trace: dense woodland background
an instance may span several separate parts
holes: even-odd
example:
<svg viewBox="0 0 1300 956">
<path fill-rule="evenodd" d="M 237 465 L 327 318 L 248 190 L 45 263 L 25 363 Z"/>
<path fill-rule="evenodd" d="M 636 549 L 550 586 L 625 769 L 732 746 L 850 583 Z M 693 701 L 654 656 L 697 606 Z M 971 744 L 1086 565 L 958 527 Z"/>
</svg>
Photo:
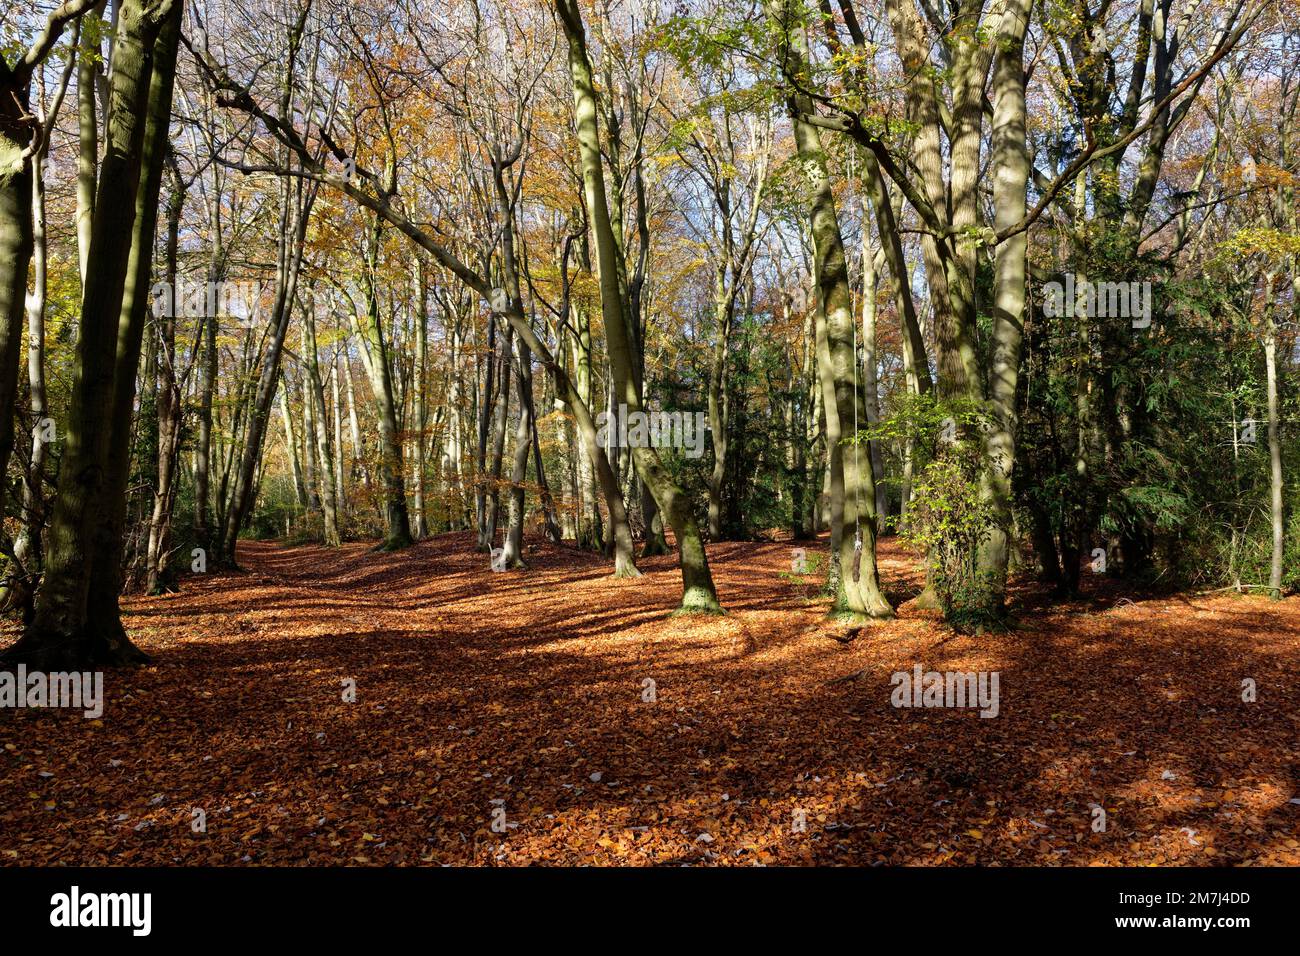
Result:
<svg viewBox="0 0 1300 956">
<path fill-rule="evenodd" d="M 1067 598 L 1099 574 L 1142 589 L 1236 589 L 1278 597 L 1300 584 L 1300 443 L 1296 442 L 1300 235 L 1297 230 L 1297 8 L 1291 0 L 823 0 L 819 1 L 457 0 L 342 3 L 335 0 L 70 0 L 61 6 L 20 0 L 0 13 L 0 375 L 4 606 L 24 623 L 8 660 L 81 665 L 141 660 L 118 615 L 122 592 L 161 592 L 233 563 L 241 538 L 339 543 L 375 539 L 392 552 L 441 532 L 473 532 L 482 564 L 524 570 L 539 537 L 604 554 L 621 577 L 651 554 L 679 554 L 684 610 L 721 609 L 706 553 L 722 541 L 792 541 L 849 618 L 892 614 L 876 570 L 879 537 L 898 534 L 929 568 L 922 598 L 964 631 L 1001 625 L 1009 574 L 1038 575 Z M 599 445 L 596 417 L 617 407 L 708 413 L 707 451 Z M 1150 321 L 1047 307 L 1049 288 L 1150 282 Z"/>
</svg>

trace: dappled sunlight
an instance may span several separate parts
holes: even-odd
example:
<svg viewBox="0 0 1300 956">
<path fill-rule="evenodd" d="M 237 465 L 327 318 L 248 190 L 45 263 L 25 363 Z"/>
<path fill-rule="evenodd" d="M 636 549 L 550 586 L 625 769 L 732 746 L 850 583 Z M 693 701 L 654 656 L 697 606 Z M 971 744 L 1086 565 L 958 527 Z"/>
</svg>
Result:
<svg viewBox="0 0 1300 956">
<path fill-rule="evenodd" d="M 240 546 L 242 571 L 191 577 L 180 593 L 126 602 L 132 637 L 156 659 L 152 667 L 108 674 L 104 719 L 86 722 L 57 712 L 0 714 L 9 785 L 0 794 L 0 850 L 11 861 L 194 863 L 905 863 L 1300 863 L 1295 756 L 1300 604 L 1218 596 L 1143 602 L 1095 616 L 1062 611 L 1027 619 L 1007 632 L 965 637 L 908 608 L 845 639 L 844 627 L 826 619 L 827 602 L 788 575 L 788 543 L 713 548 L 711 558 L 727 616 L 673 615 L 680 586 L 671 557 L 649 561 L 640 580 L 614 580 L 599 557 L 546 543 L 531 547 L 532 571 L 494 574 L 464 534 L 430 538 L 396 558 L 352 544 L 339 551 L 261 543 Z M 891 674 L 924 670 L 1000 673 L 998 716 L 962 709 L 892 707 Z M 893 567 L 917 573 L 906 552 L 885 541 L 884 585 L 895 586 Z M 208 807 L 208 833 L 198 840 L 187 825 L 191 806 Z M 1243 677 L 1258 681 L 1258 702 L 1241 702 Z M 502 834 L 489 828 L 495 806 L 512 825 Z M 340 699 L 344 681 L 355 681 L 356 703 Z M 1106 812 L 1106 831 L 1093 831 L 1095 806 Z"/>
</svg>

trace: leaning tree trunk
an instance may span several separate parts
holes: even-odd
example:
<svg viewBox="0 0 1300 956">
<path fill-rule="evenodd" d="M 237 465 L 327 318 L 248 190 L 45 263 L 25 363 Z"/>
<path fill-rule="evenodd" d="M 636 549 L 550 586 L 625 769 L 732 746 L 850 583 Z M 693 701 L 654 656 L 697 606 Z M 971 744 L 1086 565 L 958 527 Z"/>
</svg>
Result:
<svg viewBox="0 0 1300 956">
<path fill-rule="evenodd" d="M 609 510 L 615 562 L 615 577 L 633 577 L 641 575 L 634 561 L 634 548 L 622 494 L 609 457 L 599 443 L 598 431 L 587 402 L 579 392 L 564 368 L 541 340 L 521 313 L 511 309 L 503 313 L 521 339 L 546 367 L 552 376 L 558 393 L 572 412 L 587 454 L 596 472 L 596 478 Z"/>
<path fill-rule="evenodd" d="M 281 357 L 295 300 L 305 250 L 307 229 L 320 186 L 289 174 L 283 178 L 281 198 L 275 291 L 266 350 L 263 354 L 232 495 L 222 520 L 218 560 L 235 564 L 237 540 L 255 503 L 264 442 L 281 373 Z M 282 116 L 290 115 L 295 107 L 294 85 L 297 56 L 302 42 L 308 8 L 304 8 L 290 29 L 287 61 L 283 64 L 279 108 Z M 286 167 L 292 167 L 295 153 L 285 150 Z"/>
<path fill-rule="evenodd" d="M 619 283 L 616 246 L 606 199 L 593 76 L 586 48 L 581 15 L 576 0 L 554 0 L 567 39 L 583 187 L 596 242 L 602 306 L 611 371 L 617 393 L 629 411 L 641 412 L 641 404 L 633 372 L 632 345 L 629 340 Z M 632 449 L 638 472 L 650 489 L 677 538 L 683 582 L 682 611 L 721 611 L 691 500 L 669 475 L 655 448 L 642 446 Z"/>
<path fill-rule="evenodd" d="M 590 410 L 591 387 L 589 378 L 585 393 L 576 386 L 563 366 L 537 337 L 522 315 L 511 314 L 507 317 L 534 354 L 544 363 L 553 378 L 557 392 L 572 414 L 588 460 L 595 474 L 595 481 L 606 503 L 609 514 L 616 577 L 635 577 L 641 574 L 635 563 L 634 545 L 622 492 L 609 455 L 599 442 L 599 434 Z M 590 376 L 590 364 L 579 361 L 575 373 Z M 584 321 L 579 329 L 585 334 L 587 326 Z M 598 536 L 600 526 L 596 523 L 593 527 Z M 596 508 L 595 520 L 600 516 Z"/>
</svg>

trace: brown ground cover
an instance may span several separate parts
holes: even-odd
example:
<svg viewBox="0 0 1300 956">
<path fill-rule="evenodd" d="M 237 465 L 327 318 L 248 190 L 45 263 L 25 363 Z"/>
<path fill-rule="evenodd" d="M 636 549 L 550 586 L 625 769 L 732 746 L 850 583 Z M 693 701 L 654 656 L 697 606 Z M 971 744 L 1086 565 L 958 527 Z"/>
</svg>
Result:
<svg viewBox="0 0 1300 956">
<path fill-rule="evenodd" d="M 1017 627 L 1006 633 L 959 637 L 908 603 L 920 584 L 915 558 L 892 541 L 882 542 L 882 575 L 900 616 L 841 644 L 812 581 L 792 577 L 789 543 L 719 544 L 709 551 L 727 617 L 672 617 L 680 583 L 671 557 L 646 561 L 641 580 L 612 580 L 599 557 L 539 544 L 528 553 L 532 571 L 492 574 L 466 534 L 438 536 L 398 554 L 252 543 L 240 547 L 243 572 L 193 576 L 178 594 L 126 601 L 128 627 L 155 665 L 106 675 L 103 719 L 62 711 L 0 710 L 0 864 L 1059 864 L 1300 864 L 1300 598 L 1277 602 L 1226 595 L 1130 599 L 1105 590 L 1088 601 L 1053 607 L 1028 583 L 1016 589 Z M 987 720 L 971 709 L 895 709 L 890 677 L 919 663 L 926 670 L 999 671 L 1000 714 Z M 1244 678 L 1256 681 L 1258 700 L 1241 701 Z M 1106 810 L 1106 831 L 1094 832 L 1095 806 Z M 356 703 L 344 701 L 344 681 L 356 681 Z M 207 832 L 194 832 L 195 808 L 203 810 Z"/>
</svg>

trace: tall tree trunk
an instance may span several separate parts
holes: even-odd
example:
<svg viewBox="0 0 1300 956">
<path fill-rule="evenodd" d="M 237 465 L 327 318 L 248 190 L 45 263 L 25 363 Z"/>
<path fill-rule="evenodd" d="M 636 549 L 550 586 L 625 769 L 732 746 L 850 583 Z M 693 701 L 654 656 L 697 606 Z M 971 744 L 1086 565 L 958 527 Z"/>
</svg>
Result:
<svg viewBox="0 0 1300 956">
<path fill-rule="evenodd" d="M 492 425 L 491 456 L 487 464 L 486 478 L 488 489 L 484 527 L 480 531 L 483 550 L 490 551 L 495 545 L 496 531 L 499 524 L 501 479 L 506 437 L 508 425 L 509 393 L 512 376 L 513 327 L 507 326 L 499 351 L 497 379 L 498 387 L 497 401 L 493 412 Z"/>
<path fill-rule="evenodd" d="M 258 474 L 266 434 L 281 372 L 281 356 L 297 293 L 309 222 L 318 192 L 318 183 L 308 184 L 298 177 L 288 176 L 283 179 L 274 299 L 270 320 L 270 334 L 262 360 L 247 423 L 247 431 L 231 498 L 222 523 L 219 559 L 234 564 L 238 539 L 256 499 Z M 283 117 L 293 111 L 296 62 L 305 30 L 308 6 L 303 8 L 290 30 L 288 56 L 282 76 L 280 111 Z M 293 153 L 285 153 L 288 165 L 294 162 Z"/>
<path fill-rule="evenodd" d="M 531 354 L 522 336 L 519 341 L 517 383 L 520 406 L 512 467 L 508 519 L 502 561 L 507 568 L 526 569 L 522 556 L 524 516 L 526 497 L 524 485 L 533 429 Z M 518 256 L 515 239 L 514 207 L 505 178 L 507 169 L 519 156 L 507 159 L 494 150 L 492 168 L 501 232 L 501 261 L 505 287 L 502 293 L 508 299 L 511 310 L 523 315 L 523 305 Z M 494 478 L 498 476 L 505 431 L 510 355 L 512 335 L 507 334 L 502 351 L 501 402 L 496 434 L 496 447 L 494 461 Z M 492 525 L 488 531 L 489 544 L 493 542 L 499 496 L 495 491 L 500 481 L 494 483 Z"/>
<path fill-rule="evenodd" d="M 412 544 L 405 489 L 403 454 L 391 362 L 381 323 L 379 292 L 376 275 L 378 238 L 376 235 L 371 264 L 367 271 L 366 289 L 367 307 L 356 330 L 361 341 L 377 414 L 380 442 L 380 476 L 384 490 L 385 537 L 379 548 L 386 551 L 400 550 Z"/>
<path fill-rule="evenodd" d="M 1268 437 L 1270 468 L 1270 519 L 1272 544 L 1270 565 L 1269 586 L 1271 597 L 1278 598 L 1282 597 L 1284 542 L 1285 530 L 1283 500 L 1284 487 L 1283 482 L 1278 383 L 1276 329 L 1273 314 L 1273 298 L 1270 290 L 1265 322 L 1264 343 L 1268 415 Z"/>
<path fill-rule="evenodd" d="M 573 414 L 588 457 L 593 465 L 598 483 L 609 510 L 615 568 L 614 577 L 633 577 L 641 575 L 635 564 L 633 541 L 621 491 L 609 457 L 599 441 L 599 434 L 588 403 L 578 391 L 564 368 L 519 313 L 506 313 L 509 321 L 533 354 L 537 356 L 552 375 L 557 391 Z"/>
<path fill-rule="evenodd" d="M 532 398 L 531 353 L 521 339 L 518 345 L 519 368 L 517 375 L 518 394 L 520 407 L 515 437 L 515 443 L 508 508 L 508 523 L 505 539 L 503 561 L 506 567 L 524 569 L 528 568 L 522 556 L 526 495 L 525 485 L 528 459 L 532 448 L 533 421 L 532 416 Z"/>
<path fill-rule="evenodd" d="M 877 284 L 876 255 L 870 244 L 870 232 L 864 207 L 862 238 L 862 354 L 861 369 L 867 419 L 869 424 L 876 425 L 880 419 L 879 385 L 877 371 L 877 304 L 876 300 Z M 872 439 L 869 443 L 871 466 L 875 491 L 875 509 L 878 520 L 885 521 L 888 511 L 886 489 L 883 481 L 884 473 L 882 449 L 880 440 Z"/>
<path fill-rule="evenodd" d="M 838 550 L 840 568 L 836 605 L 855 616 L 888 617 L 893 613 L 880 588 L 877 570 L 875 492 L 869 454 L 859 445 L 856 427 L 867 422 L 866 407 L 857 381 L 856 324 L 852 309 L 846 258 L 827 163 L 818 132 L 805 118 L 814 110 L 807 94 L 795 94 L 788 101 L 798 154 L 809 177 L 811 234 L 814 251 L 814 272 L 820 309 L 824 312 L 825 342 L 818 355 L 833 389 L 825 389 L 832 482 L 832 509 L 843 508 L 843 530 Z M 769 0 L 775 21 L 783 24 L 782 55 L 793 75 L 804 75 L 808 61 L 802 29 L 789 20 L 788 0 Z M 837 417 L 839 431 L 855 430 L 841 439 L 853 444 L 837 456 L 830 426 Z M 835 463 L 838 456 L 843 475 L 842 488 L 835 480 Z"/>
<path fill-rule="evenodd" d="M 447 427 L 445 435 L 441 470 L 446 489 L 446 516 L 448 531 L 460 530 L 463 492 L 462 475 L 463 459 L 461 405 L 463 392 L 461 377 L 461 322 L 459 313 L 453 316 L 449 311 L 445 311 L 449 347 L 447 399 Z"/>
<path fill-rule="evenodd" d="M 722 493 L 727 461 L 729 412 L 729 392 L 726 386 L 727 362 L 735 300 L 733 291 L 728 285 L 731 263 L 729 256 L 719 265 L 715 279 L 715 319 L 716 335 L 709 373 L 707 399 L 707 409 L 713 448 L 713 463 L 707 480 L 709 533 L 711 542 L 722 540 Z M 730 232 L 729 210 L 723 205 L 723 227 Z"/>
<path fill-rule="evenodd" d="M 297 503 L 305 511 L 309 505 L 309 496 L 303 473 L 302 458 L 293 420 L 290 402 L 290 385 L 287 377 L 282 377 L 280 392 L 280 409 L 289 461 L 291 478 Z"/>
<path fill-rule="evenodd" d="M 554 501 L 543 462 L 540 445 L 540 437 L 531 386 L 528 391 L 528 402 L 531 425 L 533 458 L 545 524 L 545 536 L 555 545 L 563 542 L 563 532 L 558 522 Z M 531 382 L 531 368 L 528 374 Z M 522 349 L 527 346 L 521 342 Z"/>
<path fill-rule="evenodd" d="M 554 0 L 567 39 L 584 194 L 595 237 L 602 306 L 611 371 L 620 400 L 631 411 L 641 412 L 641 403 L 633 371 L 633 356 L 619 284 L 616 244 L 606 200 L 594 86 L 581 17 L 576 0 Z M 683 583 L 682 611 L 721 611 L 705 550 L 690 501 L 669 475 L 654 447 L 639 447 L 632 449 L 639 475 L 646 482 L 673 530 L 677 540 Z"/>
<path fill-rule="evenodd" d="M 893 279 L 893 289 L 896 306 L 902 328 L 902 352 L 908 383 L 914 394 L 928 393 L 932 386 L 925 345 L 912 294 L 911 272 L 908 268 L 894 206 L 874 155 L 867 151 L 862 151 L 863 182 L 874 212 L 881 248 Z"/>
<path fill-rule="evenodd" d="M 286 177 L 282 196 L 281 235 L 274 301 L 270 321 L 270 329 L 248 415 L 247 430 L 231 497 L 223 519 L 218 559 L 234 563 L 238 538 L 252 509 L 257 492 L 257 476 L 267 429 L 281 373 L 281 358 L 296 295 L 296 287 L 301 264 L 307 224 L 314 192 L 303 202 L 297 188 L 302 184 Z"/>
<path fill-rule="evenodd" d="M 424 493 L 427 442 L 425 433 L 427 428 L 426 401 L 427 330 L 425 265 L 422 259 L 417 261 L 415 279 L 415 302 L 414 315 L 416 342 L 415 366 L 413 372 L 414 424 L 415 446 L 414 452 L 413 495 L 414 515 L 412 523 L 412 534 L 417 539 L 427 537 L 428 531 Z"/>
<path fill-rule="evenodd" d="M 312 418 L 314 429 L 315 451 L 320 487 L 320 498 L 324 519 L 324 539 L 328 548 L 341 546 L 338 513 L 338 500 L 335 483 L 334 449 L 319 362 L 314 309 L 309 302 L 303 309 L 304 356 L 306 364 L 306 382 L 312 407 Z"/>
<path fill-rule="evenodd" d="M 79 144 L 76 186 L 76 229 L 80 278 L 84 289 L 87 273 L 94 214 L 99 148 L 99 127 L 96 104 L 96 85 L 100 78 L 98 58 L 102 43 L 102 14 L 106 0 L 84 15 L 81 42 L 85 51 L 92 52 L 97 56 L 81 55 L 78 61 L 78 132 Z"/>
<path fill-rule="evenodd" d="M 813 534 L 813 511 L 815 499 L 808 470 L 808 454 L 816 439 L 815 403 L 808 383 L 813 380 L 816 355 L 814 315 L 812 310 L 807 310 L 803 330 L 804 352 L 801 365 L 797 370 L 792 366 L 790 388 L 790 417 L 787 440 L 791 447 L 791 531 L 795 540 L 804 540 Z M 793 294 L 787 291 L 783 296 L 783 313 L 788 320 L 792 312 Z"/>
<path fill-rule="evenodd" d="M 22 494 L 21 529 L 14 546 L 14 554 L 20 566 L 17 570 L 24 579 L 18 584 L 21 600 L 14 603 L 22 607 L 27 619 L 33 611 L 34 583 L 42 563 L 42 534 L 45 522 L 44 491 L 45 466 L 49 442 L 45 426 L 47 414 L 45 371 L 45 320 L 47 293 L 47 257 L 44 170 L 45 150 L 41 149 L 31 159 L 32 181 L 33 286 L 27 300 L 29 406 L 32 418 L 32 432 L 30 464 L 24 475 Z"/>
<path fill-rule="evenodd" d="M 981 550 L 979 565 L 991 590 L 994 610 L 1000 612 L 1004 601 L 1008 559 L 1008 536 L 1011 526 L 1012 491 L 1011 480 L 1015 457 L 1016 399 L 1023 334 L 1027 273 L 1027 232 L 1021 232 L 997 245 L 994 264 L 993 351 L 990 364 L 988 413 L 984 441 L 986 460 L 982 491 L 995 507 L 995 525 Z M 1025 96 L 1024 43 L 1031 0 L 1008 0 L 999 29 L 993 80 L 992 164 L 996 171 L 994 183 L 994 229 L 1003 231 L 1016 223 L 1025 215 L 1030 165 L 1027 143 L 1027 120 Z"/>
<path fill-rule="evenodd" d="M 217 335 L 217 318 L 205 305 L 201 318 L 200 371 L 198 387 L 198 427 L 194 460 L 194 514 L 193 525 L 194 537 L 200 546 L 212 552 L 215 537 L 211 516 L 211 481 L 213 470 L 213 412 L 218 366 Z M 224 258 L 219 237 L 219 227 L 214 221 L 213 242 L 207 273 L 208 288 L 213 288 L 224 274 Z"/>
<path fill-rule="evenodd" d="M 312 396 L 309 376 L 304 372 L 301 376 L 298 389 L 302 416 L 302 432 L 299 445 L 294 448 L 294 455 L 301 454 L 302 471 L 308 510 L 314 515 L 319 512 L 323 514 L 319 476 L 319 468 L 314 452 L 314 445 L 316 433 L 316 419 L 315 402 Z M 280 380 L 287 385 L 289 376 L 283 373 Z M 259 460 L 259 471 L 263 468 Z M 254 487 L 261 487 L 256 481 Z"/>
<path fill-rule="evenodd" d="M 587 452 L 585 441 L 578 457 L 578 481 L 582 499 L 582 515 L 578 523 L 578 546 L 603 551 L 603 532 L 598 500 L 598 489 L 593 455 Z M 577 332 L 574 338 L 572 349 L 573 354 L 574 388 L 589 408 L 594 398 L 594 384 L 591 372 L 591 351 L 590 324 L 586 310 L 574 304 L 569 310 Z"/>
<path fill-rule="evenodd" d="M 158 476 L 150 519 L 146 561 L 146 590 L 154 595 L 161 589 L 167 565 L 171 523 L 174 510 L 181 443 L 181 397 L 176 366 L 176 319 L 174 307 L 158 310 L 161 352 L 159 368 L 158 409 Z M 174 291 L 177 285 L 179 234 L 185 189 L 174 160 L 170 165 L 172 176 L 172 187 L 167 205 L 167 231 L 165 261 L 165 288 Z"/>
<path fill-rule="evenodd" d="M 477 533 L 477 546 L 480 551 L 487 551 L 493 543 L 487 536 L 488 516 L 487 456 L 492 424 L 492 411 L 495 407 L 496 399 L 495 391 L 498 362 L 497 353 L 497 322 L 495 313 L 489 317 L 487 331 L 487 353 L 484 359 L 483 386 L 479 391 L 475 472 L 475 525 Z"/>
<path fill-rule="evenodd" d="M 330 376 L 330 384 L 332 397 L 334 465 L 334 482 L 338 507 L 340 526 L 347 515 L 347 492 L 343 462 L 345 456 L 343 438 L 341 398 L 337 354 L 331 361 Z"/>
<path fill-rule="evenodd" d="M 356 392 L 350 356 L 345 348 L 342 357 L 342 362 L 348 407 L 349 436 L 351 440 L 353 467 L 359 470 L 363 485 L 368 489 L 370 485 L 369 471 L 365 461 L 365 449 L 360 428 L 357 407 Z"/>
<path fill-rule="evenodd" d="M 829 529 L 829 555 L 827 587 L 839 603 L 845 569 L 851 574 L 853 555 L 846 564 L 843 553 L 844 529 L 845 478 L 843 461 L 842 426 L 835 394 L 835 386 L 824 305 L 818 292 L 814 314 L 815 330 L 816 374 L 822 400 L 826 446 L 826 464 L 824 491 L 826 506 L 826 518 Z"/>
<path fill-rule="evenodd" d="M 6 475 L 14 440 L 13 410 L 17 397 L 19 357 L 24 323 L 27 277 L 34 247 L 32 210 L 33 176 L 31 164 L 25 154 L 33 136 L 29 120 L 29 87 L 28 83 L 14 84 L 6 66 L 0 80 L 0 411 L 0 476 Z M 0 514 L 4 514 L 6 481 L 0 481 Z"/>
<path fill-rule="evenodd" d="M 109 619 L 88 620 L 92 569 L 106 554 L 116 554 L 113 528 L 115 516 L 126 507 L 105 499 L 104 490 L 114 482 L 109 470 L 110 445 L 127 442 L 130 421 L 114 435 L 117 408 L 115 379 L 118 351 L 114 341 L 122 315 L 129 267 L 152 247 L 152 227 L 144 250 L 138 250 L 137 211 L 146 207 L 140 192 L 146 123 L 161 111 L 150 110 L 152 72 L 163 4 L 122 0 L 115 48 L 110 113 L 95 213 L 70 409 L 52 522 L 45 574 L 37 599 L 35 618 L 4 659 L 45 670 L 70 670 L 138 662 L 145 657 L 124 634 L 116 613 L 117 592 L 112 593 Z M 160 82 L 167 87 L 169 117 L 171 63 L 160 63 Z M 155 134 L 155 151 L 159 158 L 166 139 L 166 124 Z M 132 378 L 124 386 L 134 390 L 134 364 L 121 363 L 123 376 Z M 156 215 L 156 180 L 152 214 Z M 96 574 L 101 587 L 106 577 Z M 122 353 L 131 352 L 126 340 Z"/>
<path fill-rule="evenodd" d="M 122 591 L 136 383 L 152 279 L 153 253 L 163 169 L 169 145 L 174 80 L 182 17 L 182 4 L 176 1 L 159 27 L 153 47 L 152 68 L 131 247 L 119 317 L 112 394 L 111 433 L 100 503 L 106 527 L 94 550 L 88 599 L 89 624 L 109 647 L 133 648 L 120 619 L 119 596 Z"/>
</svg>

